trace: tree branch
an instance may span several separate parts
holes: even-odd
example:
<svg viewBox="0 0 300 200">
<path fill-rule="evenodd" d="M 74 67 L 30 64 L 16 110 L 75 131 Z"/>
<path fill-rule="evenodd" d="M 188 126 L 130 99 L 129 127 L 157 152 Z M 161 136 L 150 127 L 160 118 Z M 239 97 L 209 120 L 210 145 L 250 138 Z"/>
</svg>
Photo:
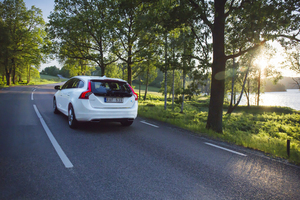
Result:
<svg viewBox="0 0 300 200">
<path fill-rule="evenodd" d="M 236 0 L 231 0 L 231 3 L 229 9 L 225 14 L 226 19 L 232 12 L 232 11 L 241 9 L 242 7 L 243 9 L 244 4 L 244 2 L 245 4 L 247 0 L 243 0 L 239 6 L 238 7 L 234 7 L 233 5 L 235 1 Z"/>
<path fill-rule="evenodd" d="M 285 35 L 281 34 L 276 36 L 281 37 L 282 37 L 295 41 L 300 42 L 300 39 L 297 38 L 298 34 L 299 36 L 299 31 L 298 33 L 291 36 L 289 35 Z"/>
<path fill-rule="evenodd" d="M 238 57 L 246 53 L 259 47 L 265 43 L 267 41 L 265 40 L 263 41 L 258 44 L 257 44 L 254 46 L 242 51 L 241 49 L 237 54 L 234 54 L 227 56 L 226 57 L 227 60 L 230 59 Z"/>
<path fill-rule="evenodd" d="M 193 0 L 189 0 L 189 1 L 196 11 L 199 10 L 200 10 L 200 17 L 207 26 L 212 30 L 213 30 L 213 25 L 208 19 L 205 13 L 201 7 L 202 6 L 200 6 Z M 203 5 L 205 5 L 203 0 L 202 1 Z"/>
</svg>

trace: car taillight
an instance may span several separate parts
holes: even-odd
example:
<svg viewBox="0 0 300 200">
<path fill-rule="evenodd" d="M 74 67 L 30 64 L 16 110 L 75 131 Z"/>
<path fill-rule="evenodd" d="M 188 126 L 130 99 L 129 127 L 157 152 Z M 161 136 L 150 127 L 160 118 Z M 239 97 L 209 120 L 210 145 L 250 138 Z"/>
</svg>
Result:
<svg viewBox="0 0 300 200">
<path fill-rule="evenodd" d="M 137 101 L 138 100 L 138 96 L 134 91 L 135 101 Z"/>
<path fill-rule="evenodd" d="M 131 89 L 135 98 L 135 101 L 138 101 L 138 94 L 135 93 L 133 89 L 130 85 L 129 83 L 128 85 Z"/>
<path fill-rule="evenodd" d="M 81 93 L 81 96 L 80 94 L 79 99 L 89 99 L 89 97 L 92 93 L 91 88 L 91 83 L 89 80 L 88 85 L 88 90 Z"/>
</svg>

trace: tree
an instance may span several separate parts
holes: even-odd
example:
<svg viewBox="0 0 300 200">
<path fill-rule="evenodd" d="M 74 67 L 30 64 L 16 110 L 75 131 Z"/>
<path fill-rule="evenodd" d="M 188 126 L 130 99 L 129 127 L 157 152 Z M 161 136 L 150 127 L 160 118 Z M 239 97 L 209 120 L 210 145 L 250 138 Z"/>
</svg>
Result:
<svg viewBox="0 0 300 200">
<path fill-rule="evenodd" d="M 177 96 L 181 94 L 182 82 L 180 76 L 181 78 L 181 74 L 179 70 L 174 70 L 174 75 L 173 74 L 173 71 L 169 71 L 167 74 L 167 93 L 165 93 L 165 80 L 161 83 L 161 87 L 160 92 L 161 92 L 165 95 L 168 95 L 169 97 L 170 98 L 173 94 L 173 87 L 174 89 L 174 97 L 179 97 Z M 174 82 L 173 80 L 173 76 L 174 76 Z"/>
<path fill-rule="evenodd" d="M 56 47 L 57 51 L 61 60 L 74 59 L 85 61 L 90 61 L 96 63 L 101 70 L 101 76 L 105 75 L 105 67 L 116 61 L 109 52 L 111 41 L 111 35 L 110 31 L 112 26 L 109 13 L 111 8 L 112 1 L 90 0 L 92 1 L 80 0 L 57 0 L 55 3 L 55 11 L 49 16 L 48 32 Z"/>
<path fill-rule="evenodd" d="M 27 11 L 25 4 L 22 0 L 6 0 L 0 3 L 0 13 L 1 29 L 4 29 L 3 33 L 2 38 L 6 38 L 6 42 L 3 43 L 4 47 L 1 52 L 1 59 L 5 72 L 6 80 L 8 85 L 10 85 L 12 80 L 14 84 L 19 73 L 24 73 L 24 68 L 27 69 L 29 65 L 34 65 L 37 67 L 42 60 L 43 62 L 43 55 L 46 51 L 43 51 L 43 46 L 46 42 L 46 35 L 44 29 L 44 22 L 41 10 L 33 6 Z M 30 69 L 26 72 L 30 74 Z M 27 82 L 31 82 L 28 79 Z"/>
<path fill-rule="evenodd" d="M 149 10 L 152 3 L 146 2 L 142 2 L 135 0 L 120 0 L 116 1 L 112 8 L 112 13 L 113 19 L 115 26 L 112 28 L 113 32 L 113 37 L 112 52 L 122 61 L 127 64 L 127 80 L 129 84 L 132 84 L 132 64 L 140 62 L 144 59 L 139 56 L 140 52 L 154 41 L 155 35 L 152 29 L 152 24 L 151 15 L 149 15 Z"/>
<path fill-rule="evenodd" d="M 142 75 L 143 75 L 144 82 L 146 87 L 145 90 L 144 98 L 142 99 L 146 100 L 147 96 L 148 88 L 149 84 L 154 81 L 157 75 L 156 66 L 155 67 L 156 62 L 153 61 L 149 59 L 140 64 L 143 71 Z"/>
<path fill-rule="evenodd" d="M 122 78 L 122 69 L 116 64 L 118 63 L 113 63 L 109 65 L 108 66 L 106 71 L 106 75 L 107 77 L 116 78 Z"/>
<path fill-rule="evenodd" d="M 223 106 L 225 86 L 225 69 L 226 61 L 235 57 L 237 57 L 261 45 L 267 40 L 274 38 L 274 32 L 279 33 L 291 24 L 292 17 L 295 13 L 290 10 L 295 8 L 294 6 L 282 1 L 273 1 L 269 3 L 268 1 L 249 1 L 243 0 L 239 1 L 231 0 L 216 0 L 212 2 L 188 0 L 197 17 L 189 20 L 195 22 L 189 24 L 203 24 L 208 27 L 212 35 L 213 53 L 212 73 L 211 84 L 211 95 L 207 123 L 206 128 L 222 133 L 222 126 Z M 226 39 L 232 39 L 233 37 L 224 37 L 228 33 L 235 33 L 235 39 L 231 42 L 236 42 L 239 50 L 237 53 L 229 55 L 225 55 L 226 43 L 227 45 Z M 293 1 L 286 1 L 290 3 Z"/>
<path fill-rule="evenodd" d="M 139 56 L 143 61 L 139 63 L 134 66 L 134 70 L 136 71 L 136 75 L 139 79 L 139 95 L 140 93 L 140 86 L 143 81 L 146 86 L 144 96 L 144 100 L 146 100 L 147 96 L 148 88 L 149 84 L 154 81 L 157 76 L 157 70 L 156 66 L 158 62 L 159 58 L 156 51 L 154 50 L 158 47 L 155 43 L 151 43 L 151 44 L 144 48 L 139 52 Z M 142 44 L 140 43 L 140 45 L 144 45 Z M 141 96 L 140 94 L 139 97 Z"/>
<path fill-rule="evenodd" d="M 287 51 L 288 58 L 288 62 L 289 68 L 298 74 L 300 74 L 300 45 L 298 42 L 291 51 Z M 293 77 L 294 84 L 300 89 L 300 78 L 297 78 Z"/>
<path fill-rule="evenodd" d="M 227 111 L 227 114 L 231 114 L 234 110 L 239 104 L 242 98 L 248 77 L 251 68 L 252 62 L 252 57 L 253 55 L 251 51 L 249 51 L 244 55 L 245 59 L 243 61 L 247 63 L 240 62 L 244 65 L 241 65 L 241 70 L 238 69 L 239 63 L 236 63 L 234 58 L 233 57 L 232 69 L 229 74 L 229 76 L 232 80 L 231 81 L 231 97 L 230 104 Z M 241 91 L 239 96 L 237 102 L 235 101 L 236 97 L 236 92 L 235 87 L 236 89 L 235 79 L 236 79 L 240 80 L 238 78 L 243 79 L 239 82 L 241 82 Z M 239 71 L 240 72 L 239 76 L 237 76 L 237 72 Z M 245 65 L 247 66 L 247 67 L 242 66 Z M 250 95 L 250 92 L 247 94 Z M 248 101 L 249 103 L 249 98 Z"/>
<path fill-rule="evenodd" d="M 239 104 L 243 95 L 245 87 L 246 87 L 246 83 L 250 73 L 254 76 L 256 81 L 255 86 L 256 84 L 256 89 L 251 90 L 257 94 L 256 104 L 259 106 L 260 96 L 261 90 L 263 83 L 267 78 L 271 78 L 275 83 L 279 81 L 282 77 L 280 72 L 275 69 L 275 67 L 269 64 L 270 59 L 275 56 L 275 49 L 271 46 L 266 43 L 255 50 L 248 52 L 239 58 L 239 63 L 235 63 L 234 58 L 233 59 L 233 63 L 234 67 L 230 70 L 227 70 L 227 74 L 232 78 L 231 97 L 230 105 L 229 105 L 227 113 L 228 114 L 232 113 Z M 233 77 L 239 77 L 242 76 L 243 80 L 240 87 L 241 91 L 237 102 L 233 104 L 233 99 L 236 95 L 236 92 L 234 92 L 234 87 L 236 86 L 235 81 Z M 240 67 L 243 70 L 239 70 L 239 64 L 241 64 Z M 254 88 L 254 86 L 251 87 Z M 245 94 L 248 95 L 250 94 Z"/>
<path fill-rule="evenodd" d="M 51 67 L 46 67 L 46 68 L 42 70 L 41 74 L 49 75 L 53 76 L 57 76 L 60 72 L 60 69 L 55 66 L 49 66 Z"/>
</svg>

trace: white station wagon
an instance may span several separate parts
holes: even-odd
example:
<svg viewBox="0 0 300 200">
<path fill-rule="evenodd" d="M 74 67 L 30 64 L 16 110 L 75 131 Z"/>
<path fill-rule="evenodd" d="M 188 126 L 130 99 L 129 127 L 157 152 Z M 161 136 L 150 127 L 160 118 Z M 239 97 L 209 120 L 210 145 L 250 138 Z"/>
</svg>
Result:
<svg viewBox="0 0 300 200">
<path fill-rule="evenodd" d="M 76 128 L 76 127 L 80 121 L 92 122 L 107 121 L 114 121 L 119 122 L 124 126 L 130 126 L 137 116 L 138 108 L 138 96 L 127 82 L 121 79 L 91 76 L 75 76 L 67 81 L 64 85 L 60 86 L 59 85 L 55 86 L 56 92 L 53 99 L 53 109 L 55 114 L 60 112 L 67 116 L 68 116 L 68 123 L 71 128 Z"/>
</svg>

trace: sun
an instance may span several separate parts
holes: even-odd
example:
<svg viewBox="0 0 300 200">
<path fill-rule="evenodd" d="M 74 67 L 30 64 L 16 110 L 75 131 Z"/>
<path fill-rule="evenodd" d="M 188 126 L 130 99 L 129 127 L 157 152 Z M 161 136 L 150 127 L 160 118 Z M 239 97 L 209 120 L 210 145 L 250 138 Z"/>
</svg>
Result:
<svg viewBox="0 0 300 200">
<path fill-rule="evenodd" d="M 284 48 L 281 46 L 279 42 L 273 41 L 274 42 L 269 42 L 269 44 L 273 50 L 273 54 L 269 54 L 268 50 L 266 49 L 254 58 L 253 63 L 254 66 L 261 70 L 262 75 L 266 68 L 272 68 L 272 71 L 275 71 L 280 72 L 283 77 L 300 77 L 300 74 L 298 74 L 290 69 L 287 60 L 288 62 L 288 57 L 285 52 Z"/>
<path fill-rule="evenodd" d="M 265 68 L 266 68 L 270 65 L 269 60 L 265 58 L 263 54 L 258 56 L 257 56 L 253 62 L 254 66 L 258 68 L 259 70 L 263 72 Z"/>
</svg>

